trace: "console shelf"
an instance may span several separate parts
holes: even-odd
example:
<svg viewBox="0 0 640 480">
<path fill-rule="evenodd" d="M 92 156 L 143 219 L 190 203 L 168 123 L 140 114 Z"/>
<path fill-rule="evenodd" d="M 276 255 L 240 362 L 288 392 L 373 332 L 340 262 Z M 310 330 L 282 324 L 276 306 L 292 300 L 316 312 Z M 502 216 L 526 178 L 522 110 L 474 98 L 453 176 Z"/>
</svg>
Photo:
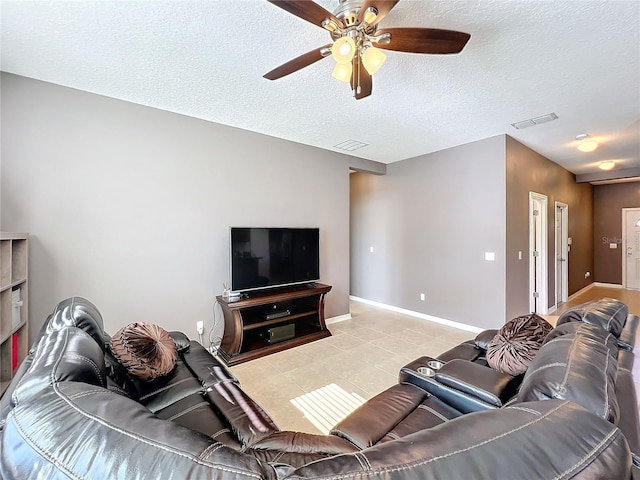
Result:
<svg viewBox="0 0 640 480">
<path fill-rule="evenodd" d="M 331 290 L 331 286 L 315 283 L 305 285 L 254 292 L 236 299 L 230 299 L 218 295 L 217 300 L 221 306 L 225 323 L 224 335 L 219 351 L 220 357 L 231 366 L 323 338 L 331 335 L 325 324 L 324 313 L 324 305 L 325 295 Z"/>
</svg>

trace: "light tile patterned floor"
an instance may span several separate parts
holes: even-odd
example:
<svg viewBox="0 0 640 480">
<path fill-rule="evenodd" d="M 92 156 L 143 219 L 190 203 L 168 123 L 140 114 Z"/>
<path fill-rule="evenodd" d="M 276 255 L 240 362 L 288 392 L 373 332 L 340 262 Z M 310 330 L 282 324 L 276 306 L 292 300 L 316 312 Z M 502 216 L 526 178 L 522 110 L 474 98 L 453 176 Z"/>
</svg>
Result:
<svg viewBox="0 0 640 480">
<path fill-rule="evenodd" d="M 333 336 L 232 367 L 232 372 L 238 377 L 244 390 L 270 414 L 281 429 L 323 434 L 324 427 L 315 425 L 310 413 L 308 418 L 293 404 L 293 400 L 332 384 L 351 398 L 369 399 L 397 382 L 400 368 L 420 356 L 439 354 L 466 340 L 473 338 L 476 334 L 356 302 L 351 302 L 352 319 L 329 325 Z M 326 415 L 330 416 L 328 406 Z"/>
<path fill-rule="evenodd" d="M 352 398 L 369 399 L 397 382 L 400 368 L 420 356 L 435 356 L 464 341 L 474 338 L 475 334 L 358 302 L 351 302 L 352 319 L 330 325 L 331 337 L 235 366 L 230 368 L 240 381 L 243 389 L 269 413 L 281 429 L 313 433 L 324 433 L 325 427 L 316 425 L 291 401 L 331 384 Z M 553 324 L 560 313 L 570 307 L 590 300 L 604 297 L 619 298 L 629 306 L 630 312 L 640 314 L 640 293 L 618 288 L 594 287 L 560 307 L 553 315 L 545 317 Z M 633 374 L 636 380 L 640 380 L 640 358 L 636 358 Z M 640 340 L 638 338 L 636 351 L 640 351 Z M 636 388 L 640 398 L 640 381 Z"/>
</svg>

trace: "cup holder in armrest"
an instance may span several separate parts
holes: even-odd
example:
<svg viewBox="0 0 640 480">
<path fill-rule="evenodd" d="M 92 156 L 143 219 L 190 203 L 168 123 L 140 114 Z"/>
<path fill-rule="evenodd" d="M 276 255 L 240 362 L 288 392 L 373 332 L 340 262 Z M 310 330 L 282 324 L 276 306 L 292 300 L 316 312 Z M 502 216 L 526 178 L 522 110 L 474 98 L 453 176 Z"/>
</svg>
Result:
<svg viewBox="0 0 640 480">
<path fill-rule="evenodd" d="M 431 359 L 431 360 L 426 361 L 426 365 L 422 365 L 417 367 L 417 372 L 422 375 L 428 377 L 434 377 L 439 369 L 445 365 L 445 362 L 440 361 Z"/>
<path fill-rule="evenodd" d="M 427 362 L 427 366 L 434 370 L 438 370 L 444 366 L 445 364 L 446 363 L 438 360 L 431 360 Z"/>
<path fill-rule="evenodd" d="M 436 373 L 434 369 L 428 367 L 422 366 L 421 366 L 417 368 L 418 373 L 424 376 L 429 377 L 434 377 Z"/>
</svg>

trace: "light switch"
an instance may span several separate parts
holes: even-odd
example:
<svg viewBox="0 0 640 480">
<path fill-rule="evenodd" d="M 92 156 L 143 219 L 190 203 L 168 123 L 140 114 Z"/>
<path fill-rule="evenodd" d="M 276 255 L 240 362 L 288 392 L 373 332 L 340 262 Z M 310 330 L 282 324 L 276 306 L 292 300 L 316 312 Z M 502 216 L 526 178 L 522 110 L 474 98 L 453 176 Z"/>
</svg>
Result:
<svg viewBox="0 0 640 480">
<path fill-rule="evenodd" d="M 370 248 L 370 253 L 373 253 L 374 252 L 374 248 L 372 245 Z"/>
<path fill-rule="evenodd" d="M 522 251 L 518 251 L 518 260 L 522 260 Z"/>
<path fill-rule="evenodd" d="M 495 252 L 485 252 L 485 260 L 488 261 L 495 261 Z"/>
</svg>

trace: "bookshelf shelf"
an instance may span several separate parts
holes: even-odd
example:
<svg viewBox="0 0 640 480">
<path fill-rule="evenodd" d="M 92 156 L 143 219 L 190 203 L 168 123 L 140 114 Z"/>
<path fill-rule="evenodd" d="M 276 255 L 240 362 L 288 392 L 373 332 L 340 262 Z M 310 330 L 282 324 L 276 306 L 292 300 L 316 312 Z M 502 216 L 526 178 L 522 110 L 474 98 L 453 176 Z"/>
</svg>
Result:
<svg viewBox="0 0 640 480">
<path fill-rule="evenodd" d="M 28 234 L 0 232 L 0 395 L 2 395 L 10 383 L 18 366 L 26 356 L 28 348 Z"/>
</svg>

